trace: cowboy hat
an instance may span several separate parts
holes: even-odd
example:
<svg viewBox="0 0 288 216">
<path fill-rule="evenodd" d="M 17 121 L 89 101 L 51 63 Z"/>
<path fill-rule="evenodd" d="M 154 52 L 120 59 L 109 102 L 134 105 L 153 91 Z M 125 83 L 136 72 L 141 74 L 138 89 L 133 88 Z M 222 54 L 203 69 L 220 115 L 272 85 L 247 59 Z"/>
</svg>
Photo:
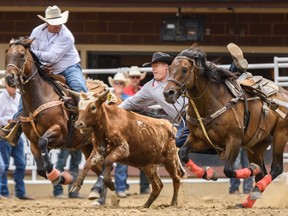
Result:
<svg viewBox="0 0 288 216">
<path fill-rule="evenodd" d="M 156 62 L 160 62 L 167 63 L 169 65 L 171 64 L 174 58 L 171 56 L 165 53 L 161 52 L 155 52 L 154 54 L 153 52 L 152 61 L 150 62 L 144 63 L 143 66 L 150 66 L 154 63 Z"/>
<path fill-rule="evenodd" d="M 6 84 L 5 79 L 5 77 L 4 77 L 0 79 L 0 87 L 5 87 L 5 82 Z"/>
<path fill-rule="evenodd" d="M 146 72 L 141 72 L 138 66 L 131 66 L 128 72 L 128 76 L 139 76 L 141 81 L 142 80 L 145 78 L 146 74 Z"/>
<path fill-rule="evenodd" d="M 108 76 L 108 81 L 110 85 L 111 86 L 113 87 L 115 81 L 120 81 L 124 82 L 124 83 L 126 87 L 129 81 L 126 77 L 127 76 L 123 73 L 119 72 L 115 74 L 114 77 L 115 78 L 109 77 Z"/>
<path fill-rule="evenodd" d="M 61 12 L 60 8 L 58 6 L 54 5 L 55 6 L 48 6 L 45 12 L 45 17 L 44 17 L 40 15 L 36 15 L 42 20 L 50 25 L 60 25 L 66 23 L 68 19 L 69 13 L 69 11 L 66 11 L 62 13 Z"/>
</svg>

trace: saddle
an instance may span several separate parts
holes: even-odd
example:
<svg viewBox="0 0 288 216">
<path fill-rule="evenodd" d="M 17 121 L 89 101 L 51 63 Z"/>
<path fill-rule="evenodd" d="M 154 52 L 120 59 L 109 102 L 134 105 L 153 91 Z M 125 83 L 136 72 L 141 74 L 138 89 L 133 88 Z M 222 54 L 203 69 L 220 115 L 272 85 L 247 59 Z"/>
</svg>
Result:
<svg viewBox="0 0 288 216">
<path fill-rule="evenodd" d="M 225 82 L 226 85 L 233 95 L 233 96 L 238 97 L 242 95 L 243 94 L 243 90 L 257 96 L 249 100 L 253 100 L 265 97 L 268 98 L 276 93 L 279 89 L 278 85 L 276 85 L 273 81 L 266 79 L 261 76 L 252 76 L 252 74 L 248 72 L 244 72 L 235 82 L 227 80 Z"/>
<path fill-rule="evenodd" d="M 260 76 L 252 76 L 252 74 L 248 72 L 244 72 L 237 80 L 231 81 L 226 81 L 225 83 L 228 88 L 235 97 L 241 96 L 241 98 L 244 102 L 244 114 L 245 112 L 244 121 L 247 114 L 249 118 L 249 112 L 248 107 L 247 100 L 256 100 L 260 99 L 263 101 L 262 116 L 260 120 L 258 128 L 256 132 L 250 141 L 245 146 L 248 150 L 257 143 L 260 138 L 265 130 L 267 123 L 268 112 L 269 108 L 275 111 L 280 117 L 284 118 L 288 117 L 279 109 L 279 106 L 283 106 L 279 101 L 279 100 L 271 98 L 271 96 L 277 93 L 280 87 L 273 82 Z M 253 95 L 253 97 L 247 98 L 245 92 L 247 92 Z M 248 122 L 246 126 L 248 126 L 249 120 L 248 118 Z"/>
</svg>

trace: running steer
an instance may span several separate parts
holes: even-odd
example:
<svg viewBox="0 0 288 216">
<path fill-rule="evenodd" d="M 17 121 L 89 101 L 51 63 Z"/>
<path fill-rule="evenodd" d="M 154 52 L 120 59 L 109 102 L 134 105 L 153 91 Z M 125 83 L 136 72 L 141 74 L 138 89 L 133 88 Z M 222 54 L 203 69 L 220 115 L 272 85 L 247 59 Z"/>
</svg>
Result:
<svg viewBox="0 0 288 216">
<path fill-rule="evenodd" d="M 168 172 L 173 181 L 174 190 L 171 205 L 176 206 L 180 184 L 180 178 L 184 176 L 185 172 L 179 160 L 174 137 L 175 132 L 170 122 L 162 119 L 156 119 L 140 115 L 133 112 L 127 111 L 116 106 L 110 106 L 105 103 L 109 90 L 103 82 L 102 84 L 105 88 L 99 93 L 94 93 L 92 90 L 87 93 L 81 93 L 78 106 L 79 110 L 78 120 L 75 124 L 76 128 L 84 130 L 91 127 L 96 138 L 96 142 L 94 142 L 94 148 L 104 158 L 103 167 L 103 181 L 111 190 L 115 190 L 114 184 L 111 178 L 111 171 L 113 163 L 116 162 L 143 169 L 152 186 L 152 191 L 149 198 L 143 206 L 148 208 L 156 199 L 163 188 L 163 184 L 158 173 L 158 165 L 163 164 Z M 90 159 L 95 158 L 91 155 Z M 92 163 L 88 161 L 85 163 Z"/>
</svg>

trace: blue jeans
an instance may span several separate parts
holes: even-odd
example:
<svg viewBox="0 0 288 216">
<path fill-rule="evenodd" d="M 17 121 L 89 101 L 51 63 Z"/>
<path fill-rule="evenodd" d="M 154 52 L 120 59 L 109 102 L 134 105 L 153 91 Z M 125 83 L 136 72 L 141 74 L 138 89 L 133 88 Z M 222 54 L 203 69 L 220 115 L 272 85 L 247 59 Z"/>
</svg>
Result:
<svg viewBox="0 0 288 216">
<path fill-rule="evenodd" d="M 241 148 L 239 153 L 235 161 L 234 166 L 235 169 L 243 168 L 247 168 L 249 164 L 248 158 L 247 157 L 246 150 L 243 148 Z M 243 193 L 249 193 L 252 191 L 253 187 L 253 177 L 248 177 L 250 178 L 244 179 L 243 184 Z M 235 191 L 239 190 L 240 182 L 241 184 L 240 179 L 235 178 L 231 178 L 230 181 L 230 185 L 229 192 L 232 193 Z"/>
<path fill-rule="evenodd" d="M 187 138 L 190 133 L 190 132 L 187 125 L 186 120 L 185 121 L 185 125 L 183 121 L 181 121 L 180 125 L 179 123 L 178 130 L 176 136 L 176 146 L 179 148 L 181 148 L 184 144 Z"/>
<path fill-rule="evenodd" d="M 123 192 L 130 188 L 128 184 L 127 185 L 128 171 L 128 167 L 127 165 L 123 165 L 119 163 L 117 163 L 115 169 L 114 173 L 115 177 L 115 189 L 116 193 L 119 192 Z"/>
<path fill-rule="evenodd" d="M 24 145 L 24 141 L 22 137 L 21 136 L 19 140 L 17 146 L 13 147 L 6 141 L 4 140 L 0 141 L 0 149 L 3 159 L 5 166 L 5 171 L 2 175 L 1 195 L 7 197 L 9 197 L 8 183 L 7 178 L 7 174 L 9 167 L 10 156 L 13 157 L 15 166 L 16 167 L 13 176 L 15 184 L 15 195 L 16 197 L 20 197 L 25 195 L 25 182 L 24 184 L 25 169 L 26 163 L 25 165 Z"/>
<path fill-rule="evenodd" d="M 66 165 L 66 162 L 69 155 L 71 155 L 69 171 L 72 176 L 73 176 L 74 180 L 77 178 L 79 170 L 79 165 L 81 162 L 82 157 L 82 153 L 80 150 L 74 151 L 67 150 L 61 149 L 59 154 L 58 157 L 55 167 L 57 169 L 61 172 L 63 172 Z M 59 184 L 53 186 L 53 196 L 57 196 L 63 194 L 63 188 L 61 184 Z M 69 192 L 69 197 L 76 197 L 80 194 L 77 192 Z M 73 184 L 69 184 L 68 187 L 68 192 L 73 185 Z"/>
<path fill-rule="evenodd" d="M 5 171 L 5 166 L 2 156 L 2 155 L 0 150 L 0 196 L 1 194 L 2 180 L 2 176 Z"/>
<path fill-rule="evenodd" d="M 141 169 L 140 172 L 140 193 L 142 193 L 150 189 L 149 184 L 150 184 L 146 176 L 145 172 Z"/>
<path fill-rule="evenodd" d="M 84 91 L 82 92 L 87 92 L 86 82 L 82 72 L 82 68 L 79 62 L 76 64 L 69 67 L 59 74 L 65 77 L 67 85 L 72 89 L 76 91 L 77 92 Z M 21 96 L 19 103 L 18 110 L 15 114 L 14 113 L 13 119 L 17 118 L 21 113 L 23 109 L 22 98 Z"/>
<path fill-rule="evenodd" d="M 82 92 L 87 92 L 86 82 L 82 72 L 82 68 L 79 62 L 76 64 L 69 67 L 59 74 L 65 77 L 67 85 L 72 89 L 77 92 L 84 91 Z"/>
</svg>

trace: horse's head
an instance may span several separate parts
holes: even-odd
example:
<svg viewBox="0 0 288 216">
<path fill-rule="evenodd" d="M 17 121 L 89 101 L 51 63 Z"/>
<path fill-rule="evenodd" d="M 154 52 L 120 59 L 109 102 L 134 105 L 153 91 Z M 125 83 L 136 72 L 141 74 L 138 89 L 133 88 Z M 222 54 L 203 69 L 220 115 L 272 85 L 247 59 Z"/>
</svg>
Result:
<svg viewBox="0 0 288 216">
<path fill-rule="evenodd" d="M 27 62 L 32 61 L 33 61 L 29 51 L 28 51 L 33 40 L 31 40 L 27 37 L 21 37 L 17 39 L 11 39 L 9 44 L 9 48 L 6 54 L 6 60 L 5 58 L 6 66 L 6 73 L 5 78 L 9 86 L 18 86 L 19 84 L 20 83 L 25 84 L 25 82 L 31 75 L 31 64 L 27 64 Z"/>
<path fill-rule="evenodd" d="M 91 117 L 93 116 L 97 116 L 99 108 L 102 104 L 102 103 L 106 101 L 109 90 L 108 86 L 101 81 L 97 80 L 91 81 L 93 80 L 88 80 L 87 82 L 87 86 L 89 91 L 86 93 L 81 92 L 80 95 L 80 100 L 78 104 L 79 113 L 78 118 L 78 119 L 75 123 L 75 127 L 78 129 L 84 129 L 84 130 L 91 127 L 96 124 L 95 123 L 95 118 Z"/>
<path fill-rule="evenodd" d="M 181 94 L 185 94 L 187 89 L 191 89 L 195 83 L 195 78 L 198 72 L 206 68 L 206 54 L 200 50 L 191 48 L 187 50 L 182 51 L 179 55 L 176 56 L 172 63 L 169 67 L 169 78 L 166 86 L 163 91 L 165 99 L 168 103 L 175 103 Z"/>
</svg>

